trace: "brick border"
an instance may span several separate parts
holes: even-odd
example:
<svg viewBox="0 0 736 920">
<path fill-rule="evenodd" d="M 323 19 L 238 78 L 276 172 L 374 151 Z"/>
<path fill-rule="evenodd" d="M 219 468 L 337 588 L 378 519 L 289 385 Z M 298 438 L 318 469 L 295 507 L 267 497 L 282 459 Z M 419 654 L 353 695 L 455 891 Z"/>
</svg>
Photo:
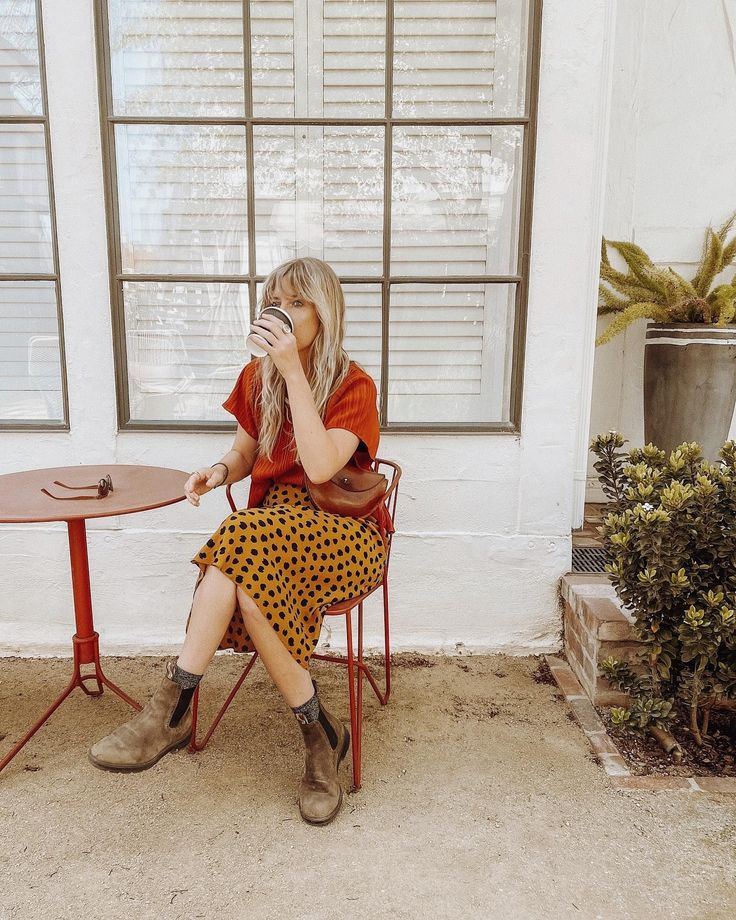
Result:
<svg viewBox="0 0 736 920">
<path fill-rule="evenodd" d="M 628 662 L 635 662 L 635 653 L 642 645 L 633 632 L 633 618 L 626 614 L 608 575 L 596 576 L 589 574 L 567 574 L 560 580 L 560 593 L 563 604 L 564 657 L 593 704 L 597 706 L 626 706 L 630 700 L 628 694 L 619 690 L 601 673 L 599 662 L 610 655 Z"/>
<path fill-rule="evenodd" d="M 631 773 L 624 758 L 610 736 L 587 695 L 567 662 L 558 656 L 545 653 L 545 659 L 557 684 L 589 741 L 592 748 L 614 787 L 622 789 L 659 791 L 674 790 L 693 792 L 712 792 L 736 795 L 736 777 L 729 777 L 636 775 Z"/>
</svg>

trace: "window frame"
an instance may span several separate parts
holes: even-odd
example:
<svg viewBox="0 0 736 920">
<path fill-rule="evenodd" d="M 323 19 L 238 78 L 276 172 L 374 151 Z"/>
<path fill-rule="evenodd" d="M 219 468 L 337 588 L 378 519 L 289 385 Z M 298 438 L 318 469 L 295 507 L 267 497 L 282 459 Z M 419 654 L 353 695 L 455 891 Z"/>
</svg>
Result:
<svg viewBox="0 0 736 920">
<path fill-rule="evenodd" d="M 21 420 L 0 418 L 0 431 L 46 431 L 53 430 L 70 431 L 66 355 L 60 278 L 57 221 L 53 175 L 50 123 L 49 119 L 42 0 L 35 0 L 36 35 L 39 58 L 39 78 L 43 112 L 39 115 L 0 115 L 0 125 L 35 124 L 43 126 L 47 176 L 53 273 L 0 273 L 0 282 L 17 281 L 53 281 L 55 290 L 57 325 L 59 340 L 59 354 L 63 418 L 59 420 Z"/>
<path fill-rule="evenodd" d="M 386 17 L 384 117 L 360 118 L 286 117 L 253 117 L 253 75 L 251 49 L 250 2 L 243 0 L 244 80 L 244 116 L 207 117 L 201 116 L 131 116 L 114 114 L 107 0 L 95 0 L 94 8 L 105 197 L 118 424 L 118 430 L 231 431 L 232 421 L 193 421 L 131 420 L 130 413 L 123 293 L 123 286 L 126 281 L 236 283 L 247 284 L 251 324 L 256 316 L 257 287 L 267 276 L 256 273 L 253 127 L 262 125 L 371 126 L 384 128 L 382 269 L 380 275 L 339 275 L 341 284 L 373 284 L 381 288 L 381 365 L 379 421 L 381 433 L 484 434 L 521 434 L 524 359 L 527 320 L 541 46 L 542 0 L 529 0 L 525 71 L 524 113 L 518 116 L 477 118 L 402 118 L 393 116 L 394 12 L 392 0 L 386 0 Z M 119 124 L 243 126 L 245 130 L 248 238 L 248 272 L 244 274 L 146 274 L 122 272 L 122 260 L 114 132 Z M 517 253 L 518 274 L 433 276 L 421 275 L 405 276 L 390 274 L 393 128 L 397 126 L 505 126 L 519 126 L 523 132 Z M 395 285 L 419 283 L 435 284 L 504 283 L 515 285 L 509 422 L 457 423 L 388 423 L 388 413 L 390 288 Z"/>
</svg>

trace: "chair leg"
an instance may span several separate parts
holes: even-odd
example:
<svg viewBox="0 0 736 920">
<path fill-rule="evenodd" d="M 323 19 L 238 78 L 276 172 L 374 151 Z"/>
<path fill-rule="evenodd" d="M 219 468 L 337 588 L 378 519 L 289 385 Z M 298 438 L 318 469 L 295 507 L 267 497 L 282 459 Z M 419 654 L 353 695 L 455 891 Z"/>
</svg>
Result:
<svg viewBox="0 0 736 920">
<path fill-rule="evenodd" d="M 190 742 L 187 748 L 188 752 L 195 752 L 203 750 L 220 721 L 254 664 L 258 656 L 258 652 L 251 653 L 250 660 L 225 701 L 213 720 L 202 741 L 198 743 L 196 737 L 200 685 L 198 684 L 192 697 L 192 732 Z"/>
<path fill-rule="evenodd" d="M 361 778 L 362 754 L 363 703 L 363 679 L 366 669 L 363 657 L 363 602 L 361 601 L 358 606 L 358 658 L 357 681 L 357 711 L 358 723 L 357 746 L 358 776 L 358 783 L 360 784 Z"/>
<path fill-rule="evenodd" d="M 364 664 L 361 656 L 359 666 L 373 690 L 381 705 L 386 705 L 390 696 L 391 688 L 391 657 L 389 627 L 389 615 L 387 585 L 384 581 L 383 589 L 384 607 L 384 649 L 385 661 L 384 666 L 385 684 L 384 691 L 382 692 L 368 665 Z"/>
<path fill-rule="evenodd" d="M 384 578 L 383 585 L 384 626 L 385 669 L 385 691 L 384 696 L 381 702 L 384 706 L 388 701 L 391 690 L 391 654 L 390 650 L 389 617 L 388 586 L 387 578 Z"/>
<path fill-rule="evenodd" d="M 362 727 L 362 705 L 359 713 L 356 699 L 355 674 L 356 669 L 353 651 L 352 626 L 352 610 L 346 613 L 347 662 L 351 724 L 352 751 L 353 789 L 358 790 L 361 784 L 361 740 L 360 735 Z M 362 668 L 358 667 L 358 672 L 362 675 Z M 362 704 L 362 694 L 360 698 Z"/>
</svg>

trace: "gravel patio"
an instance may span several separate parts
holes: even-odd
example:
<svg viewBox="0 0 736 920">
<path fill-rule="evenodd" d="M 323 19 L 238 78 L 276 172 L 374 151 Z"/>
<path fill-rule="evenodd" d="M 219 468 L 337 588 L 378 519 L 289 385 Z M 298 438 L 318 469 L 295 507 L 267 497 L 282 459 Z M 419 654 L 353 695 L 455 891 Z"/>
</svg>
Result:
<svg viewBox="0 0 736 920">
<path fill-rule="evenodd" d="M 87 746 L 118 724 L 130 710 L 109 691 L 94 701 L 77 690 L 0 775 L 1 920 L 103 918 L 219 918 L 373 918 L 578 918 L 730 920 L 736 910 L 736 797 L 714 793 L 636 792 L 613 789 L 555 685 L 541 681 L 540 658 L 501 656 L 426 657 L 408 653 L 395 656 L 393 697 L 383 710 L 367 698 L 362 789 L 346 796 L 341 813 L 330 825 L 315 828 L 301 821 L 295 799 L 303 749 L 296 723 L 259 661 L 205 751 L 168 754 L 151 770 L 129 775 L 104 773 L 87 762 Z M 3 658 L 0 669 L 4 753 L 68 679 L 70 660 Z M 110 678 L 141 701 L 153 692 L 161 670 L 161 658 L 105 658 L 102 663 Z M 205 717 L 232 685 L 243 660 L 218 654 L 202 683 Z M 321 693 L 347 719 L 345 673 L 326 663 L 313 662 Z M 345 789 L 351 786 L 349 755 L 340 767 Z"/>
</svg>

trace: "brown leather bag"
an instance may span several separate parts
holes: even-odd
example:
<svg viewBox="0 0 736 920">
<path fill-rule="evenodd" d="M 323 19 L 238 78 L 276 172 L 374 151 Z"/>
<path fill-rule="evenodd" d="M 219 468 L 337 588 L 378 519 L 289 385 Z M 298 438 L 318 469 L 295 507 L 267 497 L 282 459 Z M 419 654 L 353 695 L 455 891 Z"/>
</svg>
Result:
<svg viewBox="0 0 736 920">
<path fill-rule="evenodd" d="M 385 475 L 371 470 L 364 470 L 350 462 L 324 483 L 314 483 L 304 474 L 305 483 L 311 499 L 317 508 L 331 513 L 359 518 L 369 516 L 376 511 L 388 487 L 388 481 Z"/>
</svg>

